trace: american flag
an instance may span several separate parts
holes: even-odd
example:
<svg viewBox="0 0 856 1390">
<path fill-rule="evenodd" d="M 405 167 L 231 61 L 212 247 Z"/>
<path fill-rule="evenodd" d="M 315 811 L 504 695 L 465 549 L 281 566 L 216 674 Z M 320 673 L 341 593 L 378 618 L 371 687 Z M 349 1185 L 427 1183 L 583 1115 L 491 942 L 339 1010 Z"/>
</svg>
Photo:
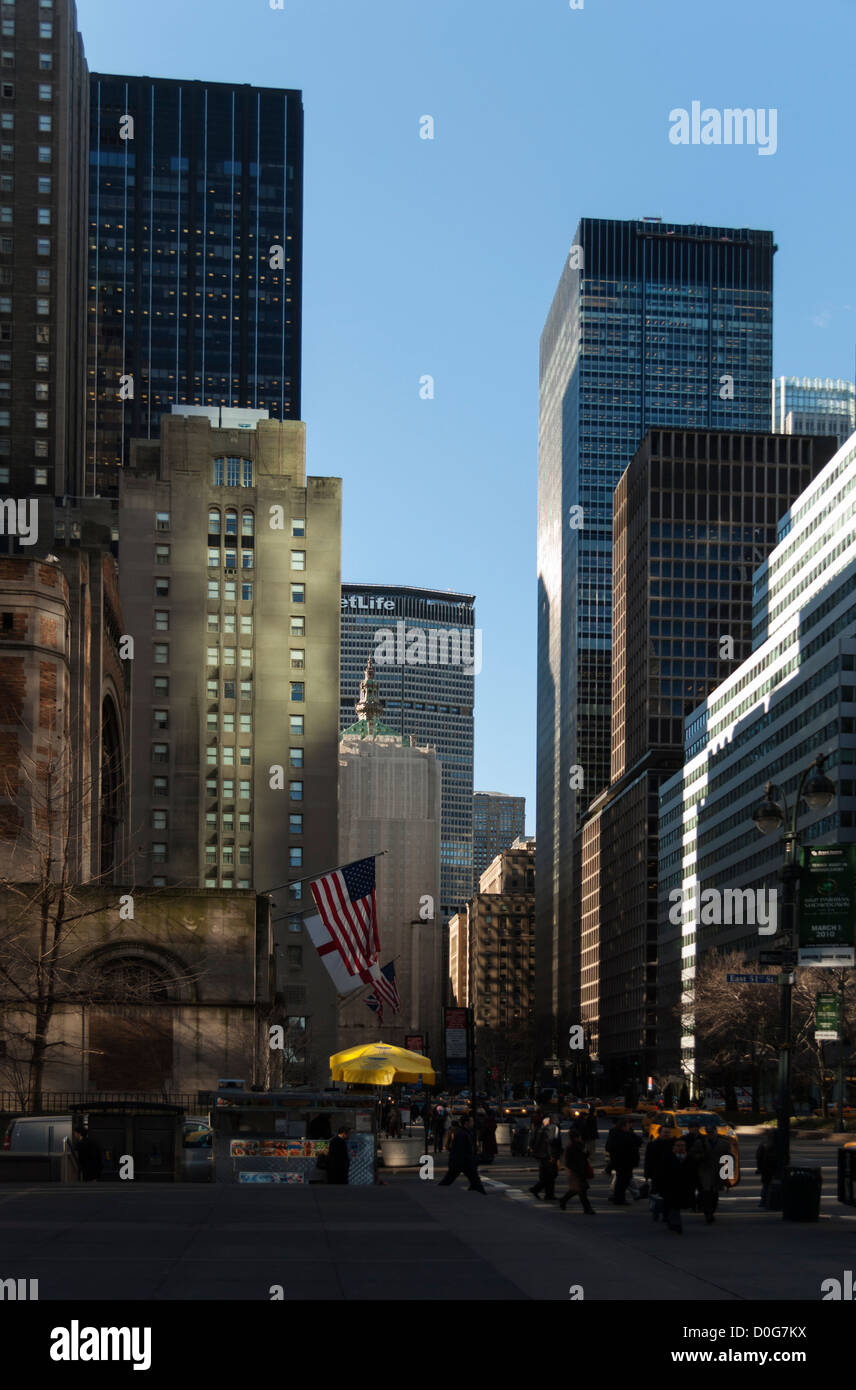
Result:
<svg viewBox="0 0 856 1390">
<path fill-rule="evenodd" d="M 376 964 L 373 972 L 375 991 L 364 1000 L 367 1006 L 378 1014 L 379 1022 L 383 1024 L 383 1012 L 384 1004 L 388 1005 L 393 1013 L 400 1012 L 401 1003 L 395 979 L 395 961 L 391 961 L 378 972 Z"/>
<path fill-rule="evenodd" d="M 366 984 L 374 981 L 371 968 L 377 959 L 380 948 L 377 918 L 375 884 L 375 860 L 371 857 L 351 863 L 322 876 L 309 885 L 320 915 L 350 975 L 361 977 Z"/>
</svg>

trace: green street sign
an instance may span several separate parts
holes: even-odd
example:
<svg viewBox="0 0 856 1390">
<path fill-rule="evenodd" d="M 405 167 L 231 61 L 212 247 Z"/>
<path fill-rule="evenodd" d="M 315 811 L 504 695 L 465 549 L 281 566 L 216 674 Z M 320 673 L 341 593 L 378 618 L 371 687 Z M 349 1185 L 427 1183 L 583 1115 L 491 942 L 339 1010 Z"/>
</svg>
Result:
<svg viewBox="0 0 856 1390">
<path fill-rule="evenodd" d="M 837 994 L 829 992 L 821 992 L 816 995 L 816 1011 L 815 1040 L 820 1041 L 839 1041 L 839 1008 L 840 1000 Z"/>
<path fill-rule="evenodd" d="M 799 950 L 818 951 L 822 948 L 854 948 L 854 917 L 856 913 L 856 845 L 827 845 L 804 848 L 800 878 L 799 909 Z"/>
</svg>

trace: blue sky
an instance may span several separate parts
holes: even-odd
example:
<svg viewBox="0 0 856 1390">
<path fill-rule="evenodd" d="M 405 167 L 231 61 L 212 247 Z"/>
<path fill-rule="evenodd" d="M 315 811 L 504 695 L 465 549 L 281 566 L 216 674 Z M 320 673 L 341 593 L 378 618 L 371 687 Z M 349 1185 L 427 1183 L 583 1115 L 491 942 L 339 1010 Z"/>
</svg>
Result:
<svg viewBox="0 0 856 1390">
<path fill-rule="evenodd" d="M 477 681 L 475 787 L 527 795 L 527 826 L 534 831 L 537 434 L 538 339 L 579 216 L 661 216 L 667 220 L 769 228 L 775 233 L 775 373 L 852 378 L 856 325 L 853 252 L 852 54 L 856 27 L 855 0 L 692 0 L 585 0 L 581 11 L 560 0 L 289 0 L 279 12 L 266 0 L 78 0 L 79 23 L 92 70 L 300 87 L 305 107 L 304 386 L 309 472 L 344 478 L 343 577 L 354 581 L 413 584 L 476 593 L 485 660 Z M 747 146 L 676 146 L 669 142 L 669 111 L 697 100 L 705 107 L 777 108 L 779 148 L 769 157 Z M 422 374 L 435 377 L 435 399 L 419 399 Z M 418 138 L 422 115 L 435 118 L 435 140 Z"/>
</svg>

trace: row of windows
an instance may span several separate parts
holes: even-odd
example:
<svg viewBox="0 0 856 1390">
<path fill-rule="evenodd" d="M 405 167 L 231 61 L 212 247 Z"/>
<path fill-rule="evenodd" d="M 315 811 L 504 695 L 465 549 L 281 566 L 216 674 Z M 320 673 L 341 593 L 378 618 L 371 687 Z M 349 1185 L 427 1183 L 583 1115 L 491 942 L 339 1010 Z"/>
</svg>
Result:
<svg viewBox="0 0 856 1390">
<path fill-rule="evenodd" d="M 39 83 L 38 88 L 38 100 L 48 102 L 52 101 L 52 83 Z M 0 87 L 0 95 L 6 100 L 13 100 L 15 96 L 15 84 L 11 81 L 3 81 Z M 6 67 L 14 66 L 14 52 L 3 50 L 1 66 Z M 50 129 L 49 125 L 45 127 L 39 126 L 40 129 Z M 11 58 L 11 62 L 6 61 Z"/>
<path fill-rule="evenodd" d="M 3 18 L 0 22 L 0 35 L 5 38 L 13 38 L 15 34 L 15 20 Z M 53 21 L 40 21 L 39 26 L 39 32 L 38 37 L 43 40 L 51 39 L 53 35 Z M 45 66 L 43 61 L 46 57 L 50 60 L 50 54 L 40 54 L 40 68 Z M 51 60 L 46 66 L 51 67 Z"/>
<path fill-rule="evenodd" d="M 36 128 L 38 133 L 51 133 L 53 128 L 52 123 L 52 116 L 48 114 L 38 114 L 37 119 L 37 124 Z M 3 111 L 0 115 L 0 129 L 7 130 L 15 130 L 15 113 L 10 111 Z M 14 99 L 14 83 L 4 81 L 0 86 L 0 94 L 5 99 Z"/>
<path fill-rule="evenodd" d="M 153 742 L 151 746 L 151 759 L 153 763 L 169 764 L 170 746 L 165 742 Z M 291 747 L 289 754 L 289 765 L 293 768 L 304 768 L 304 751 L 302 747 Z M 252 750 L 248 747 L 240 747 L 239 752 L 239 761 L 241 766 L 250 766 Z M 303 782 L 290 782 L 291 799 L 301 800 L 303 796 Z M 217 745 L 213 744 L 207 748 L 207 763 L 214 766 L 219 762 Z M 228 753 L 229 757 L 222 758 L 225 764 L 234 764 L 234 748 L 228 747 L 222 750 L 223 754 Z M 206 787 L 212 780 L 212 774 L 207 774 Z M 242 781 L 238 784 L 242 789 L 250 784 Z M 157 711 L 154 713 L 166 716 L 166 711 Z M 240 797 L 244 799 L 243 789 Z M 160 727 L 167 727 L 166 723 Z"/>
</svg>

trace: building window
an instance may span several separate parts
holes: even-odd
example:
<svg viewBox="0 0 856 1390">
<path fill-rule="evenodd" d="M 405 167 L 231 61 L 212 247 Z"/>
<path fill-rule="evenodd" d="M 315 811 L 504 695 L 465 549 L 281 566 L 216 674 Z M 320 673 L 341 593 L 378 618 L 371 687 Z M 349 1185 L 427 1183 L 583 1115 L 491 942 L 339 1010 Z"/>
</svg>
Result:
<svg viewBox="0 0 856 1390">
<path fill-rule="evenodd" d="M 5 162 L 12 162 L 14 159 L 14 147 L 12 144 L 0 143 L 0 161 Z"/>
<path fill-rule="evenodd" d="M 165 597 L 169 596 L 170 582 L 169 578 L 156 578 L 154 582 L 155 594 L 156 597 Z"/>
<path fill-rule="evenodd" d="M 232 509 L 227 509 L 225 516 L 225 534 L 228 536 L 237 536 L 237 531 L 238 514 L 236 510 Z"/>
<path fill-rule="evenodd" d="M 50 369 L 50 359 L 48 354 L 35 354 L 35 370 L 38 372 L 48 372 Z"/>
<path fill-rule="evenodd" d="M 154 643 L 154 660 L 155 664 L 168 664 L 169 660 L 169 644 Z"/>
<path fill-rule="evenodd" d="M 303 862 L 302 857 L 302 847 L 298 846 L 291 846 L 289 849 L 289 863 L 290 867 L 301 867 Z"/>
<path fill-rule="evenodd" d="M 253 631 L 253 622 L 252 615 L 242 615 L 240 621 L 240 627 L 241 635 L 247 636 L 251 636 Z"/>
<path fill-rule="evenodd" d="M 209 600 L 219 600 L 219 579 L 209 579 L 207 592 Z"/>
<path fill-rule="evenodd" d="M 305 518 L 293 518 L 291 524 L 292 528 L 291 531 L 292 537 L 304 537 L 306 533 L 305 528 Z"/>
<path fill-rule="evenodd" d="M 234 781 L 231 779 L 224 779 L 222 785 L 223 797 L 227 800 L 234 800 Z"/>
<path fill-rule="evenodd" d="M 248 680 L 242 680 L 240 684 L 240 693 L 242 701 L 250 701 L 252 697 L 252 682 Z"/>
<path fill-rule="evenodd" d="M 169 697 L 169 677 L 165 676 L 157 676 L 153 678 L 153 693 L 156 699 L 165 699 Z"/>
<path fill-rule="evenodd" d="M 0 94 L 4 100 L 13 100 L 15 95 L 15 86 L 13 82 L 9 81 L 3 81 L 0 85 Z"/>
<path fill-rule="evenodd" d="M 155 529 L 162 532 L 170 530 L 170 513 L 167 511 L 157 511 L 155 515 Z"/>
<path fill-rule="evenodd" d="M 228 613 L 224 615 L 224 631 L 229 634 L 235 634 L 236 630 L 236 615 L 233 613 Z"/>
<path fill-rule="evenodd" d="M 154 615 L 154 625 L 155 631 L 169 631 L 169 610 L 155 610 Z"/>
<path fill-rule="evenodd" d="M 42 39 L 52 39 L 53 35 L 53 24 L 49 21 L 43 21 L 39 23 L 39 37 Z"/>
<path fill-rule="evenodd" d="M 234 862 L 234 847 L 231 845 L 223 845 L 221 855 L 223 865 L 232 866 Z"/>
<path fill-rule="evenodd" d="M 237 458 L 221 458 L 213 460 L 212 467 L 212 485 L 217 486 L 238 487 L 253 487 L 253 465 L 251 461 Z"/>
<path fill-rule="evenodd" d="M 36 300 L 36 312 L 38 316 L 46 317 L 50 315 L 51 306 L 50 305 L 50 299 L 45 297 L 38 297 Z"/>
<path fill-rule="evenodd" d="M 48 345 L 50 342 L 50 327 L 46 325 L 37 325 L 35 332 L 35 338 L 37 345 Z"/>
<path fill-rule="evenodd" d="M 219 614 L 215 613 L 209 613 L 207 616 L 207 631 L 210 633 L 219 633 Z"/>
<path fill-rule="evenodd" d="M 224 597 L 227 602 L 231 601 L 235 601 L 236 595 L 236 582 L 233 580 L 226 580 L 224 583 Z"/>
<path fill-rule="evenodd" d="M 8 68 L 13 68 L 15 65 L 15 55 L 13 50 L 3 50 L 0 54 L 0 66 Z"/>
<path fill-rule="evenodd" d="M 50 390 L 49 383 L 45 382 L 36 382 L 34 389 L 35 399 L 44 402 L 49 401 L 49 394 Z"/>
<path fill-rule="evenodd" d="M 229 766 L 234 766 L 234 746 L 228 745 L 222 749 L 222 760 L 224 765 Z"/>
<path fill-rule="evenodd" d="M 294 702 L 304 702 L 304 682 L 291 681 L 290 684 L 290 699 Z"/>
<path fill-rule="evenodd" d="M 44 411 L 34 411 L 34 425 L 36 430 L 47 430 L 49 426 L 48 421 L 48 412 Z"/>
<path fill-rule="evenodd" d="M 249 648 L 241 648 L 241 668 L 251 668 L 252 664 L 252 650 Z"/>
<path fill-rule="evenodd" d="M 306 566 L 306 551 L 291 551 L 291 566 L 292 570 L 301 571 L 305 570 Z"/>
<path fill-rule="evenodd" d="M 289 785 L 290 799 L 300 801 L 303 799 L 303 781 L 290 781 Z"/>
<path fill-rule="evenodd" d="M 13 225 L 13 208 L 9 205 L 2 205 L 0 208 L 0 225 L 9 226 Z"/>
<path fill-rule="evenodd" d="M 47 164 L 52 162 L 52 146 L 40 145 L 37 148 L 37 159 L 39 163 Z"/>
<path fill-rule="evenodd" d="M 224 681 L 224 698 L 227 700 L 235 700 L 235 680 L 229 679 Z"/>
<path fill-rule="evenodd" d="M 155 545 L 155 562 L 159 565 L 170 565 L 170 545 Z"/>
<path fill-rule="evenodd" d="M 251 796 L 251 784 L 249 780 L 239 780 L 239 799 L 245 800 L 249 800 Z"/>
<path fill-rule="evenodd" d="M 204 884 L 206 889 L 217 889 L 217 881 L 215 877 L 205 877 Z"/>
<path fill-rule="evenodd" d="M 152 780 L 152 793 L 154 798 L 159 799 L 166 799 L 168 796 L 168 777 L 164 776 L 155 776 Z"/>
<path fill-rule="evenodd" d="M 289 833 L 295 835 L 302 835 L 303 831 L 303 817 L 302 813 L 291 813 L 289 816 Z"/>
<path fill-rule="evenodd" d="M 52 85 L 49 83 L 41 83 L 38 87 L 38 96 L 40 101 L 52 101 Z"/>
<path fill-rule="evenodd" d="M 218 681 L 216 679 L 208 679 L 206 684 L 207 696 L 208 700 L 216 700 L 218 695 Z"/>
<path fill-rule="evenodd" d="M 292 636 L 305 636 L 305 616 L 291 616 L 291 626 L 290 630 Z"/>
<path fill-rule="evenodd" d="M 241 523 L 242 522 L 241 528 L 242 536 L 253 536 L 254 532 L 254 512 L 245 509 L 242 513 Z"/>
<path fill-rule="evenodd" d="M 37 207 L 37 221 L 39 225 L 50 225 L 52 220 L 52 211 L 50 207 Z"/>
<path fill-rule="evenodd" d="M 33 471 L 34 473 L 34 487 L 43 487 L 47 486 L 48 478 L 48 470 L 44 467 L 35 467 Z"/>
<path fill-rule="evenodd" d="M 42 256 L 49 256 L 51 253 L 51 243 L 49 238 L 38 238 L 36 241 L 36 254 Z"/>
<path fill-rule="evenodd" d="M 241 734 L 252 734 L 252 715 L 245 713 L 241 713 L 239 719 L 240 717 L 239 729 Z"/>
<path fill-rule="evenodd" d="M 241 593 L 242 601 L 251 602 L 253 597 L 253 586 L 252 582 L 242 582 L 241 587 Z"/>
<path fill-rule="evenodd" d="M 223 715 L 223 731 L 226 733 L 234 733 L 235 730 L 234 715 L 228 713 Z"/>
<path fill-rule="evenodd" d="M 51 279 L 51 273 L 49 269 L 36 269 L 36 287 L 40 289 L 50 289 Z"/>
<path fill-rule="evenodd" d="M 206 752 L 206 764 L 210 766 L 218 764 L 218 749 L 216 744 L 207 745 Z"/>
<path fill-rule="evenodd" d="M 155 728 L 166 729 L 168 726 L 168 712 L 163 709 L 155 709 L 153 712 L 153 723 Z"/>
<path fill-rule="evenodd" d="M 208 568 L 219 568 L 221 557 L 219 548 L 208 548 Z"/>
<path fill-rule="evenodd" d="M 39 57 L 39 68 L 43 71 L 50 71 L 53 65 L 52 60 L 52 54 L 49 52 L 40 52 Z"/>
<path fill-rule="evenodd" d="M 229 832 L 234 832 L 234 813 L 230 811 L 225 811 L 222 816 L 222 826 L 224 831 Z"/>
<path fill-rule="evenodd" d="M 243 865 L 248 865 L 251 861 L 251 850 L 249 846 L 241 846 L 239 850 L 239 862 Z"/>
<path fill-rule="evenodd" d="M 219 647 L 207 647 L 207 666 L 215 666 L 219 665 Z"/>
<path fill-rule="evenodd" d="M 292 747 L 290 750 L 290 766 L 298 768 L 302 768 L 304 764 L 304 750 L 300 747 Z M 302 720 L 302 715 L 293 717 Z"/>
<path fill-rule="evenodd" d="M 217 858 L 217 848 L 215 844 L 214 846 L 206 846 L 205 859 L 206 865 L 211 865 L 216 864 Z"/>
<path fill-rule="evenodd" d="M 223 662 L 224 666 L 234 666 L 236 663 L 236 648 L 232 647 L 223 647 Z"/>
<path fill-rule="evenodd" d="M 225 554 L 225 566 L 228 571 L 234 571 L 237 567 L 237 554 L 236 550 L 226 549 Z"/>
<path fill-rule="evenodd" d="M 244 766 L 249 766 L 251 762 L 251 748 L 243 745 L 240 749 L 240 763 Z"/>
<path fill-rule="evenodd" d="M 291 602 L 296 604 L 297 603 L 305 603 L 305 584 L 291 584 Z"/>
<path fill-rule="evenodd" d="M 304 736 L 304 715 L 290 715 L 290 729 L 292 736 Z"/>
<path fill-rule="evenodd" d="M 243 550 L 241 557 L 241 566 L 243 570 L 248 570 L 254 568 L 254 554 L 253 550 Z"/>
<path fill-rule="evenodd" d="M 52 129 L 52 116 L 48 114 L 40 114 L 38 117 L 38 131 L 41 133 L 51 133 Z"/>
<path fill-rule="evenodd" d="M 221 532 L 221 518 L 219 509 L 215 508 L 210 508 L 208 516 L 208 531 L 209 537 L 219 536 Z"/>
<path fill-rule="evenodd" d="M 251 820 L 249 812 L 241 812 L 239 815 L 239 829 L 241 833 L 249 833 L 251 828 Z"/>
<path fill-rule="evenodd" d="M 153 743 L 151 753 L 152 761 L 158 763 L 168 763 L 168 745 L 164 743 Z"/>
<path fill-rule="evenodd" d="M 168 814 L 166 810 L 160 809 L 154 809 L 151 814 L 151 825 L 153 829 L 164 830 L 168 829 Z"/>
</svg>

